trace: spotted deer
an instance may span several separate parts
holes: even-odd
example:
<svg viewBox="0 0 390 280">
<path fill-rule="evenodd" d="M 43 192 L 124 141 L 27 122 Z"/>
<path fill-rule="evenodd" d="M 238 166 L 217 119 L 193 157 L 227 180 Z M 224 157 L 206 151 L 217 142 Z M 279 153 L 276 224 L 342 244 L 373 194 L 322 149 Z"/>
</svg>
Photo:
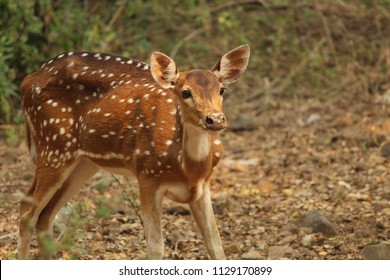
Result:
<svg viewBox="0 0 390 280">
<path fill-rule="evenodd" d="M 197 69 L 179 73 L 174 60 L 159 52 L 152 53 L 149 65 L 139 61 L 109 54 L 85 52 L 72 52 L 64 53 L 47 62 L 36 72 L 26 77 L 21 84 L 22 103 L 25 120 L 27 142 L 32 159 L 36 167 L 34 181 L 20 205 L 20 210 L 18 255 L 21 260 L 29 257 L 30 240 L 34 230 L 37 234 L 41 258 L 54 257 L 44 250 L 46 237 L 53 241 L 53 221 L 57 213 L 98 170 L 102 169 L 115 174 L 135 176 L 139 184 L 139 193 L 148 258 L 159 259 L 163 258 L 164 245 L 161 227 L 162 201 L 163 196 L 180 203 L 188 203 L 206 246 L 211 259 L 224 259 L 225 255 L 215 220 L 210 197 L 209 184 L 213 169 L 221 159 L 224 150 L 218 133 L 228 125 L 222 110 L 223 95 L 225 90 L 223 85 L 235 81 L 246 69 L 250 53 L 249 46 L 243 45 L 228 52 L 209 70 Z"/>
</svg>

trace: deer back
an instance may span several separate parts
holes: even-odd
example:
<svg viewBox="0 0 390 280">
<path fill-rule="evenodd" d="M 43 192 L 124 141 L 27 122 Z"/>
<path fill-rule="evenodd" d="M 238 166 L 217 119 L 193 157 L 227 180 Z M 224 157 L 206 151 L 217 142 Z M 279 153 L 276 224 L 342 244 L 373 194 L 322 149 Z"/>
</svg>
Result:
<svg viewBox="0 0 390 280">
<path fill-rule="evenodd" d="M 108 54 L 82 52 L 62 54 L 44 64 L 40 70 L 26 77 L 21 86 L 23 106 L 31 136 L 30 150 L 34 153 L 35 161 L 46 166 L 57 168 L 70 163 L 76 156 L 85 155 L 101 167 L 130 170 L 134 173 L 152 174 L 157 177 L 166 176 L 172 179 L 171 170 L 178 168 L 182 151 L 182 123 L 177 96 L 170 91 L 162 88 L 156 84 L 150 73 L 149 65 L 136 60 Z"/>
</svg>

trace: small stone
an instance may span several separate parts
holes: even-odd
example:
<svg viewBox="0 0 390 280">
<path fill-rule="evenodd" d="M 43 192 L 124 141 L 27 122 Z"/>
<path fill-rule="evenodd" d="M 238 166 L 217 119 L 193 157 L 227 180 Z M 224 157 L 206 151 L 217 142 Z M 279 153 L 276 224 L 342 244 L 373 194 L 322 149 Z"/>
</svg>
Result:
<svg viewBox="0 0 390 280">
<path fill-rule="evenodd" d="M 380 149 L 380 153 L 382 157 L 390 157 L 390 142 L 385 142 L 381 145 Z"/>
<path fill-rule="evenodd" d="M 348 193 L 346 197 L 354 200 L 361 201 L 368 201 L 370 199 L 369 195 L 360 193 Z"/>
<path fill-rule="evenodd" d="M 168 208 L 167 211 L 168 214 L 170 215 L 179 216 L 177 215 L 186 216 L 190 215 L 190 210 L 182 206 L 178 205 L 177 206 L 173 206 Z"/>
<path fill-rule="evenodd" d="M 315 114 L 312 114 L 308 117 L 306 121 L 308 123 L 306 124 L 311 124 L 316 122 L 320 120 L 321 119 L 321 115 L 317 113 L 313 113 Z"/>
<path fill-rule="evenodd" d="M 102 241 L 103 239 L 103 237 L 101 233 L 97 232 L 95 232 L 94 238 L 98 241 Z"/>
<path fill-rule="evenodd" d="M 262 260 L 265 258 L 258 252 L 254 251 L 250 251 L 250 252 L 245 253 L 241 256 L 241 260 Z"/>
<path fill-rule="evenodd" d="M 363 227 L 356 227 L 354 230 L 354 232 L 355 236 L 359 237 L 363 237 L 365 238 L 370 237 L 371 231 L 372 229 L 371 228 Z"/>
<path fill-rule="evenodd" d="M 386 104 L 384 105 L 390 104 L 390 89 L 389 89 L 382 95 L 378 96 L 376 101 L 378 102 L 376 103 Z"/>
<path fill-rule="evenodd" d="M 245 116 L 244 114 L 239 114 L 230 126 L 230 129 L 234 131 L 239 131 L 248 130 L 246 131 L 254 130 L 258 128 L 258 125 L 255 119 L 249 116 Z"/>
<path fill-rule="evenodd" d="M 277 243 L 277 245 L 284 245 L 292 243 L 295 239 L 296 241 L 297 235 L 293 235 L 295 234 L 286 236 Z"/>
<path fill-rule="evenodd" d="M 229 194 L 225 193 L 222 193 L 215 197 L 212 204 L 214 212 L 217 215 L 222 215 L 226 213 L 224 212 L 236 212 L 238 207 L 237 203 L 232 198 Z"/>
<path fill-rule="evenodd" d="M 283 194 L 288 197 L 290 197 L 294 194 L 293 193 L 292 189 L 284 189 L 282 190 L 282 194 Z"/>
<path fill-rule="evenodd" d="M 254 228 L 251 232 L 252 235 L 259 235 L 265 233 L 266 231 L 265 227 L 256 227 L 258 228 Z"/>
<path fill-rule="evenodd" d="M 253 166 L 258 166 L 259 162 L 260 162 L 259 158 L 254 158 L 238 159 L 229 159 L 227 158 L 222 160 L 222 164 L 228 167 L 230 170 L 240 172 L 248 172 L 250 167 Z"/>
<path fill-rule="evenodd" d="M 260 159 L 258 158 L 244 158 L 242 159 L 234 160 L 232 161 L 236 161 L 242 165 L 247 166 L 258 166 L 258 165 L 260 161 Z"/>
<path fill-rule="evenodd" d="M 334 122 L 334 126 L 339 127 L 347 127 L 353 125 L 353 119 L 351 115 L 352 114 L 347 113 L 347 114 L 337 117 Z"/>
<path fill-rule="evenodd" d="M 301 241 L 301 243 L 303 246 L 308 247 L 312 245 L 313 241 L 313 235 L 309 234 L 309 235 L 304 236 Z"/>
<path fill-rule="evenodd" d="M 55 217 L 54 222 L 57 227 L 60 228 L 61 231 L 66 231 L 69 224 L 71 220 L 71 217 L 72 209 L 70 205 L 65 205 L 67 206 L 62 207 Z"/>
<path fill-rule="evenodd" d="M 265 241 L 261 240 L 257 241 L 255 243 L 256 248 L 260 251 L 265 251 L 267 247 L 267 243 Z"/>
<path fill-rule="evenodd" d="M 377 245 L 369 245 L 365 247 L 362 251 L 363 259 L 368 260 L 390 260 L 390 244 L 381 243 Z"/>
<path fill-rule="evenodd" d="M 258 185 L 260 192 L 264 194 L 268 194 L 274 192 L 277 188 L 277 186 L 276 185 L 272 183 L 267 180 L 261 180 Z"/>
<path fill-rule="evenodd" d="M 134 228 L 135 228 L 139 225 L 135 224 L 125 223 L 126 224 L 121 224 L 119 228 L 119 232 L 122 233 L 127 234 L 131 234 L 133 232 Z"/>
<path fill-rule="evenodd" d="M 336 235 L 336 231 L 334 226 L 328 218 L 320 211 L 316 210 L 312 210 L 307 214 L 303 220 L 302 226 L 305 227 L 310 227 L 312 228 L 314 232 L 318 232 L 322 233 L 327 236 L 334 236 Z"/>
<path fill-rule="evenodd" d="M 166 239 L 168 242 L 172 247 L 176 247 L 177 243 L 182 240 L 184 239 L 182 234 L 181 234 L 178 232 L 173 232 L 169 234 L 168 234 L 166 238 Z"/>
<path fill-rule="evenodd" d="M 292 250 L 290 247 L 286 246 L 270 246 L 268 250 L 268 259 L 272 260 L 276 259 L 287 258 L 292 254 Z"/>
<path fill-rule="evenodd" d="M 309 227 L 299 227 L 297 230 L 298 235 L 300 236 L 304 236 L 308 234 L 311 234 L 313 232 L 313 228 Z"/>
<path fill-rule="evenodd" d="M 239 246 L 236 244 L 231 244 L 227 246 L 224 249 L 226 255 L 238 254 L 241 251 Z"/>
<path fill-rule="evenodd" d="M 382 211 L 385 215 L 390 216 L 390 208 L 386 208 L 382 209 Z"/>
<path fill-rule="evenodd" d="M 386 134 L 390 133 L 390 121 L 389 119 L 385 119 L 384 121 L 383 119 L 382 126 L 383 130 Z"/>
<path fill-rule="evenodd" d="M 376 165 L 382 165 L 384 164 L 386 160 L 383 156 L 377 155 L 373 153 L 369 156 L 367 161 L 371 166 Z"/>
</svg>

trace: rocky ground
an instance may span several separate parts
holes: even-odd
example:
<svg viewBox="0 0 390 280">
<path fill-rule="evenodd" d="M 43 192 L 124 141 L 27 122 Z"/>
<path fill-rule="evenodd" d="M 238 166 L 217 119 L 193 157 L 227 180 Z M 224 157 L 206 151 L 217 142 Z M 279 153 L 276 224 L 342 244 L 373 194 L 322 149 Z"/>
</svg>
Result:
<svg viewBox="0 0 390 280">
<path fill-rule="evenodd" d="M 347 98 L 343 96 L 328 99 L 264 100 L 263 108 L 255 119 L 245 117 L 232 125 L 235 129 L 226 132 L 222 138 L 227 152 L 214 174 L 212 184 L 213 204 L 225 250 L 228 259 L 390 259 L 390 144 L 385 144 L 390 135 L 389 100 L 386 96 L 364 96 Z M 132 180 L 100 173 L 62 210 L 56 221 L 56 231 L 59 235 L 60 251 L 57 256 L 62 259 L 135 259 L 144 257 L 145 245 L 135 185 Z M 0 259 L 12 259 L 16 257 L 17 241 L 18 201 L 29 186 L 33 177 L 33 168 L 24 144 L 17 141 L 10 141 L 10 134 L 6 133 L 0 143 Z M 164 207 L 163 224 L 166 248 L 165 259 L 207 259 L 208 255 L 186 205 L 178 205 L 165 200 Z M 31 250 L 33 258 L 37 258 L 37 243 L 34 237 Z"/>
</svg>

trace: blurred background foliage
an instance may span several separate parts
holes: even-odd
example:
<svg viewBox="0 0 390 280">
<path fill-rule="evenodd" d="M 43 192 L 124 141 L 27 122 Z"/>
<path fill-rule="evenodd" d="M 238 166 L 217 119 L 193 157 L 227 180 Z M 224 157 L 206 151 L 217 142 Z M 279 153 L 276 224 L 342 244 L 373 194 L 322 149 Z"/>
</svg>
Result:
<svg viewBox="0 0 390 280">
<path fill-rule="evenodd" d="M 241 44 L 249 44 L 252 52 L 248 71 L 240 81 L 230 87 L 227 109 L 236 112 L 245 111 L 256 116 L 261 115 L 268 100 L 280 98 L 304 99 L 309 98 L 326 99 L 336 95 L 342 95 L 353 99 L 355 94 L 364 95 L 390 93 L 389 67 L 390 63 L 390 0 L 331 0 L 239 0 L 235 1 L 211 0 L 103 0 L 99 1 L 85 0 L 0 0 L 0 123 L 17 123 L 22 121 L 20 109 L 19 84 L 26 75 L 38 69 L 42 63 L 62 52 L 80 50 L 114 53 L 147 61 L 151 52 L 157 50 L 172 56 L 182 70 L 197 67 L 210 67 L 227 51 Z"/>
</svg>

